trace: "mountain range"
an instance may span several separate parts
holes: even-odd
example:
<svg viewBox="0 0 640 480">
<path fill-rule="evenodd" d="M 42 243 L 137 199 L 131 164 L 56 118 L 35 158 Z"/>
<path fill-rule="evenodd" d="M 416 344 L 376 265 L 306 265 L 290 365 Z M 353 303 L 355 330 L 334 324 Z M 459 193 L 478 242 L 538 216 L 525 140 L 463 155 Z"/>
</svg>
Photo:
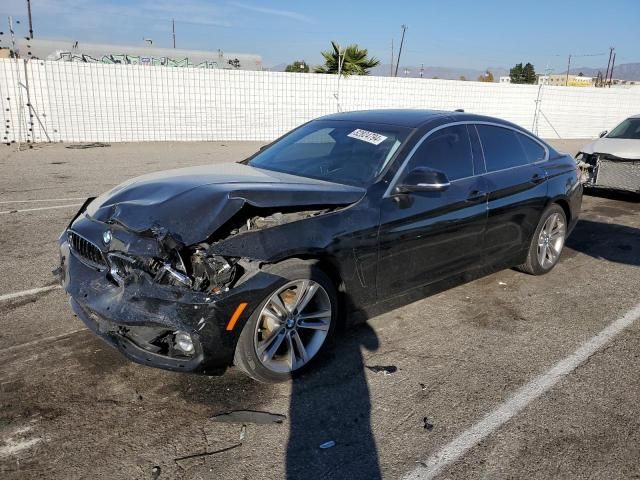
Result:
<svg viewBox="0 0 640 480">
<path fill-rule="evenodd" d="M 486 71 L 471 68 L 459 67 L 450 67 L 424 66 L 422 74 L 424 78 L 435 78 L 459 80 L 462 76 L 467 80 L 475 80 Z M 613 78 L 628 80 L 640 80 L 640 62 L 615 65 Z M 420 65 L 402 66 L 398 67 L 398 76 L 402 77 L 419 78 L 421 69 Z M 570 73 L 575 74 L 581 73 L 585 76 L 597 76 L 598 71 L 602 71 L 603 76 L 606 70 L 606 66 L 601 68 L 587 67 L 571 68 Z M 389 76 L 391 71 L 391 66 L 388 64 L 381 64 L 372 69 L 370 74 L 374 76 Z M 505 76 L 509 75 L 509 69 L 502 67 L 489 67 L 488 69 L 493 75 L 496 83 L 500 76 Z M 287 64 L 279 64 L 268 69 L 272 71 L 284 71 Z"/>
</svg>

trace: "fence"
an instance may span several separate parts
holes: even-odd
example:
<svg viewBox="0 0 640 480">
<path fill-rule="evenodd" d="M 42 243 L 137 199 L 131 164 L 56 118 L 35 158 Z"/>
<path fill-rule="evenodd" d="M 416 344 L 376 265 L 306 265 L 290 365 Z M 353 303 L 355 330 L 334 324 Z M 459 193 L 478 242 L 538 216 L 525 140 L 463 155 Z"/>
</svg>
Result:
<svg viewBox="0 0 640 480">
<path fill-rule="evenodd" d="M 335 75 L 179 68 L 6 59 L 0 61 L 0 100 L 5 142 L 76 142 L 269 140 L 310 119 L 338 111 L 377 108 L 422 108 L 452 110 L 462 107 L 465 111 L 501 117 L 534 131 L 546 138 L 591 138 L 632 114 L 640 113 L 640 89 L 577 88 L 503 84 L 441 80 L 380 77 L 344 77 L 339 80 Z"/>
</svg>

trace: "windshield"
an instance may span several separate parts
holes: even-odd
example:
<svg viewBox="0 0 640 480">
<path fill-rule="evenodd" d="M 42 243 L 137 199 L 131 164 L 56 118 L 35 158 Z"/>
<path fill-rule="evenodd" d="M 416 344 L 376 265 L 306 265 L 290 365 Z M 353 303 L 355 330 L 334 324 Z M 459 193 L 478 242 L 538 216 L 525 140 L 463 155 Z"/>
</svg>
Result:
<svg viewBox="0 0 640 480">
<path fill-rule="evenodd" d="M 616 127 L 606 136 L 607 138 L 630 139 L 640 139 L 640 118 L 628 118 L 621 123 Z"/>
<path fill-rule="evenodd" d="M 333 182 L 363 187 L 369 185 L 385 167 L 408 136 L 411 129 L 391 125 L 346 121 L 319 120 L 311 122 L 292 132 L 281 139 L 249 160 L 248 164 L 255 167 Z"/>
</svg>

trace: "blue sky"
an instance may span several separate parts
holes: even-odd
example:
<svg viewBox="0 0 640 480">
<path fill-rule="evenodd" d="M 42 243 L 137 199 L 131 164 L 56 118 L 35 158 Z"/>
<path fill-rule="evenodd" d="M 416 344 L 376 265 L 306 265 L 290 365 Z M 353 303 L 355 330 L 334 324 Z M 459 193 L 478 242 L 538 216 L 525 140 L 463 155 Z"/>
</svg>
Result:
<svg viewBox="0 0 640 480">
<path fill-rule="evenodd" d="M 518 62 L 532 61 L 539 72 L 548 67 L 557 72 L 566 67 L 566 57 L 570 52 L 576 55 L 608 52 L 608 46 L 616 46 L 617 63 L 640 62 L 640 0 L 620 0 L 610 3 L 588 0 L 483 1 L 479 0 L 401 1 L 390 2 L 325 0 L 321 2 L 278 0 L 263 1 L 251 0 L 207 1 L 203 0 L 32 0 L 35 36 L 110 43 L 141 44 L 143 37 L 153 38 L 154 46 L 171 46 L 171 18 L 176 18 L 177 47 L 261 54 L 266 66 L 302 59 L 312 64 L 321 62 L 320 50 L 326 49 L 332 39 L 342 44 L 355 43 L 368 48 L 371 54 L 389 63 L 391 38 L 399 45 L 401 23 L 408 25 L 402 64 L 473 68 L 482 69 L 491 66 L 509 67 Z M 6 31 L 6 17 L 11 14 L 22 22 L 15 28 L 23 35 L 27 33 L 26 0 L 1 0 L 0 5 L 0 30 Z M 576 66 L 606 66 L 607 55 L 577 57 L 571 63 Z"/>
</svg>

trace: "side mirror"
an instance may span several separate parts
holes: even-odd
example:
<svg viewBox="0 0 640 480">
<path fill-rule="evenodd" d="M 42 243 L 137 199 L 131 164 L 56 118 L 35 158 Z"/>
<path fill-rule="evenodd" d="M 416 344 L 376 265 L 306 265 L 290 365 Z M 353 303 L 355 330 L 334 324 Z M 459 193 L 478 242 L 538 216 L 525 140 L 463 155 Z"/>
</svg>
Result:
<svg viewBox="0 0 640 480">
<path fill-rule="evenodd" d="M 402 181 L 395 188 L 396 193 L 427 192 L 436 192 L 445 190 L 451 185 L 445 173 L 441 171 L 424 167 L 417 167 L 406 175 Z"/>
<path fill-rule="evenodd" d="M 603 136 L 607 135 L 608 131 L 607 130 L 603 130 L 605 131 L 600 132 L 599 137 L 600 138 L 605 137 Z"/>
</svg>

